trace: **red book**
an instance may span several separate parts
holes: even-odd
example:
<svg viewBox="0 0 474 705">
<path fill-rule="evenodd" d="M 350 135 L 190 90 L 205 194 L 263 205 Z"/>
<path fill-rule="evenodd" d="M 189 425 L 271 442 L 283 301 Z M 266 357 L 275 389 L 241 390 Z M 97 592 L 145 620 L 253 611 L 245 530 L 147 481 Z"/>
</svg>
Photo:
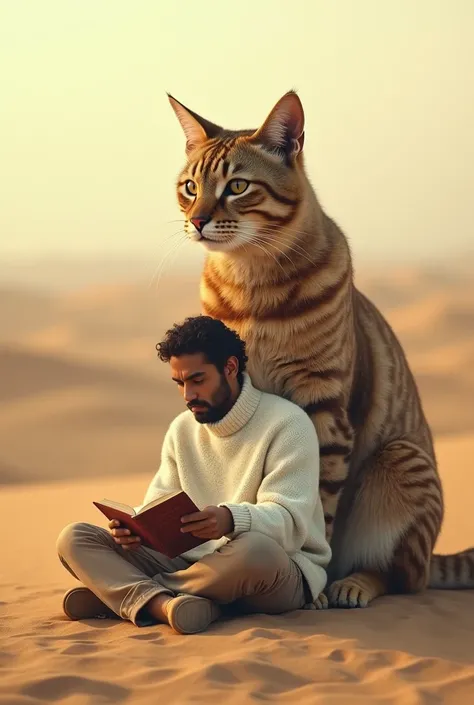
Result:
<svg viewBox="0 0 474 705">
<path fill-rule="evenodd" d="M 184 525 L 180 522 L 182 516 L 200 511 L 188 495 L 183 490 L 161 496 L 142 507 L 136 514 L 133 508 L 127 505 L 105 499 L 100 502 L 92 502 L 109 520 L 117 520 L 134 535 L 140 536 L 143 544 L 171 558 L 175 557 L 210 540 L 196 537 L 189 533 L 181 533 L 180 528 Z"/>
</svg>

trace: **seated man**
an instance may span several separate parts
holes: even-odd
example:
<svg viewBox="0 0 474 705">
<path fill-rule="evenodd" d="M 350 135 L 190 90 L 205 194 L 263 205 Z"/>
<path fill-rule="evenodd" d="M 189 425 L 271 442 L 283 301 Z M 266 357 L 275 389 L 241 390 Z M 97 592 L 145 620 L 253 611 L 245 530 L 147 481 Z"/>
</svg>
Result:
<svg viewBox="0 0 474 705">
<path fill-rule="evenodd" d="M 332 554 L 326 539 L 322 506 L 319 495 L 319 445 L 315 428 L 304 410 L 286 399 L 256 389 L 246 371 L 245 343 L 220 321 L 199 315 L 171 328 L 157 348 L 162 361 L 169 362 L 172 376 L 188 408 L 171 423 L 164 440 L 160 467 L 145 496 L 144 505 L 165 492 L 183 489 L 202 511 L 183 518 L 183 530 L 210 540 L 172 560 L 140 544 L 140 539 L 112 520 L 108 531 L 88 523 L 68 524 L 58 538 L 57 549 L 62 564 L 86 587 L 73 588 L 64 595 L 63 610 L 72 620 L 117 615 L 141 627 L 164 622 L 180 633 L 203 632 L 220 614 L 222 605 L 231 605 L 240 612 L 280 613 L 301 608 L 317 599 L 327 582 L 326 567 Z"/>
</svg>

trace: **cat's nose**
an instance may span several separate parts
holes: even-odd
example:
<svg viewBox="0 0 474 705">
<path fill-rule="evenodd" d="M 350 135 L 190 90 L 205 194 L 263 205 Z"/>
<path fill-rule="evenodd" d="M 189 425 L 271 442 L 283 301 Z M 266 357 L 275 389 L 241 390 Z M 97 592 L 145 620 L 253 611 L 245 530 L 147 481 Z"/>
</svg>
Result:
<svg viewBox="0 0 474 705">
<path fill-rule="evenodd" d="M 208 216 L 198 216 L 190 218 L 190 221 L 194 226 L 199 233 L 201 233 L 205 225 L 210 222 L 211 218 Z"/>
</svg>

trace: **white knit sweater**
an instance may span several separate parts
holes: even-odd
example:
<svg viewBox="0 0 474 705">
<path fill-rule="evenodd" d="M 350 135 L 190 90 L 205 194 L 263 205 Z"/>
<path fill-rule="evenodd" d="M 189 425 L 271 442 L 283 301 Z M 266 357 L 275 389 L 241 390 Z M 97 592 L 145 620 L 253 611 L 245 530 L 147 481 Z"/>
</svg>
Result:
<svg viewBox="0 0 474 705">
<path fill-rule="evenodd" d="M 206 543 L 182 555 L 193 562 L 222 546 L 227 541 L 246 531 L 260 532 L 276 540 L 300 567 L 315 599 L 324 588 L 327 580 L 325 569 L 331 557 L 331 550 L 325 538 L 325 524 L 319 492 L 319 444 L 314 426 L 305 412 L 292 402 L 275 395 L 261 392 L 254 387 L 248 374 L 244 373 L 243 387 L 234 405 L 223 419 L 215 423 L 199 424 L 189 410 L 184 411 L 171 424 L 164 441 L 160 466 L 145 495 L 144 505 L 164 492 L 181 489 L 185 490 L 200 509 L 210 505 L 227 506 L 233 515 L 234 532 L 227 537 Z"/>
</svg>

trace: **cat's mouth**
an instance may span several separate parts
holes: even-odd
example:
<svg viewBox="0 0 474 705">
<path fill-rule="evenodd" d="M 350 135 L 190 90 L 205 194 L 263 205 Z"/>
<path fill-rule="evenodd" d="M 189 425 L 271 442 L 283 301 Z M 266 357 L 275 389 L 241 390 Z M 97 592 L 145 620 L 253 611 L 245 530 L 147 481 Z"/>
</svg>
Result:
<svg viewBox="0 0 474 705">
<path fill-rule="evenodd" d="M 197 231 L 189 235 L 190 239 L 195 242 L 198 243 L 207 250 L 212 251 L 227 251 L 233 248 L 233 242 L 235 239 L 235 234 L 227 232 L 207 234 L 199 233 Z"/>
<path fill-rule="evenodd" d="M 203 245 L 209 247 L 227 244 L 232 240 L 233 236 L 226 233 L 223 235 L 215 235 L 212 237 L 199 233 L 199 238 L 196 240 Z"/>
<path fill-rule="evenodd" d="M 212 243 L 217 243 L 228 242 L 232 237 L 233 236 L 226 233 L 224 236 L 211 237 L 204 235 L 200 232 L 198 240 L 200 242 L 202 241 Z"/>
</svg>

